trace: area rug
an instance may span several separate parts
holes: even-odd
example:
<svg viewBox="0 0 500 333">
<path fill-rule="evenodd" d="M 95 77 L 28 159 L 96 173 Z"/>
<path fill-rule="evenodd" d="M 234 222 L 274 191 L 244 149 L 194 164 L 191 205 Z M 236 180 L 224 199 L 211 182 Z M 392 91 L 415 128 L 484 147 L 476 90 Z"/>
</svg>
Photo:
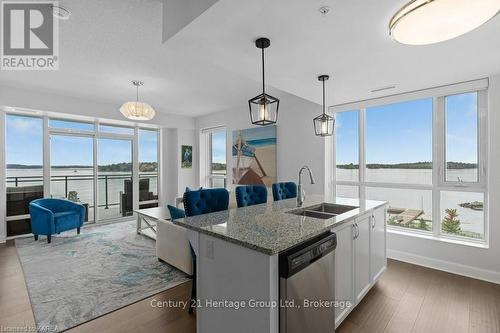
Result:
<svg viewBox="0 0 500 333">
<path fill-rule="evenodd" d="M 189 280 L 189 276 L 169 265 L 158 261 L 155 252 L 155 242 L 147 237 L 136 234 L 134 221 L 83 228 L 81 234 L 77 236 L 75 230 L 52 236 L 52 244 L 47 244 L 45 237 L 40 237 L 40 241 L 35 241 L 31 238 L 16 239 L 17 250 L 23 269 L 37 327 L 51 327 L 62 331 L 151 296 Z"/>
</svg>

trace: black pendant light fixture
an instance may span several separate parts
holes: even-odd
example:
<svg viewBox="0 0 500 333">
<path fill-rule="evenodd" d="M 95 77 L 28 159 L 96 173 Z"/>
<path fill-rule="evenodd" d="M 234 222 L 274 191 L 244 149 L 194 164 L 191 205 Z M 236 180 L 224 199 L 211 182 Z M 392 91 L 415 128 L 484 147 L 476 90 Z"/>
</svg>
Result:
<svg viewBox="0 0 500 333">
<path fill-rule="evenodd" d="M 274 124 L 277 122 L 279 103 L 279 99 L 265 93 L 265 72 L 264 49 L 270 47 L 270 40 L 267 38 L 258 38 L 255 42 L 256 47 L 262 49 L 262 93 L 248 101 L 250 112 L 250 117 L 252 124 L 264 126 Z"/>
<path fill-rule="evenodd" d="M 325 89 L 325 81 L 329 79 L 329 75 L 322 75 L 318 76 L 318 81 L 322 81 L 323 87 L 323 113 L 313 119 L 313 122 L 316 136 L 329 136 L 333 135 L 334 123 L 335 122 L 334 118 L 326 113 Z"/>
</svg>

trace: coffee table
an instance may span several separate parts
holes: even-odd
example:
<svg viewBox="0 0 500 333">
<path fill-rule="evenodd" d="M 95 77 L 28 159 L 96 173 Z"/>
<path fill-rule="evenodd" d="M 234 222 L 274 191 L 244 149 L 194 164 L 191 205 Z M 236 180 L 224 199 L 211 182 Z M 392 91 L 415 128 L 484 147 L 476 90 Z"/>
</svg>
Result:
<svg viewBox="0 0 500 333">
<path fill-rule="evenodd" d="M 137 215 L 137 234 L 141 234 L 154 240 L 156 240 L 157 224 L 157 220 L 171 220 L 169 212 L 166 207 L 155 207 L 153 208 L 149 208 L 134 210 Z"/>
</svg>

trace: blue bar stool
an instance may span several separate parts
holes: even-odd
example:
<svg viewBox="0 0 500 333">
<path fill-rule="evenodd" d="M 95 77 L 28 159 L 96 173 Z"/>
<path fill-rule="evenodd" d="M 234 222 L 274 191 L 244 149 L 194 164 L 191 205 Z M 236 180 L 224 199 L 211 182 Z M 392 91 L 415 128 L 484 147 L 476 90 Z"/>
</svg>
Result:
<svg viewBox="0 0 500 333">
<path fill-rule="evenodd" d="M 236 195 L 236 199 L 238 208 L 243 207 L 255 205 L 265 203 L 267 202 L 267 188 L 263 185 L 249 185 L 245 186 L 238 186 L 235 191 Z"/>
<path fill-rule="evenodd" d="M 296 183 L 292 182 L 281 182 L 279 183 L 274 183 L 272 186 L 273 196 L 273 200 L 276 201 L 293 198 L 297 198 L 297 187 Z"/>
</svg>

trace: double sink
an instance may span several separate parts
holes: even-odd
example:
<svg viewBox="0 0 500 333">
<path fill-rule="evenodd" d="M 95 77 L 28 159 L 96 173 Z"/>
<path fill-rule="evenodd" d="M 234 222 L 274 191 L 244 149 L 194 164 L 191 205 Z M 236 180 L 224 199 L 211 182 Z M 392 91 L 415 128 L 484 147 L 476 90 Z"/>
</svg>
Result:
<svg viewBox="0 0 500 333">
<path fill-rule="evenodd" d="M 350 211 L 359 208 L 355 206 L 342 205 L 327 203 L 322 203 L 315 205 L 311 206 L 297 209 L 286 212 L 288 213 L 301 216 L 322 219 L 329 219 L 336 216 Z"/>
</svg>

